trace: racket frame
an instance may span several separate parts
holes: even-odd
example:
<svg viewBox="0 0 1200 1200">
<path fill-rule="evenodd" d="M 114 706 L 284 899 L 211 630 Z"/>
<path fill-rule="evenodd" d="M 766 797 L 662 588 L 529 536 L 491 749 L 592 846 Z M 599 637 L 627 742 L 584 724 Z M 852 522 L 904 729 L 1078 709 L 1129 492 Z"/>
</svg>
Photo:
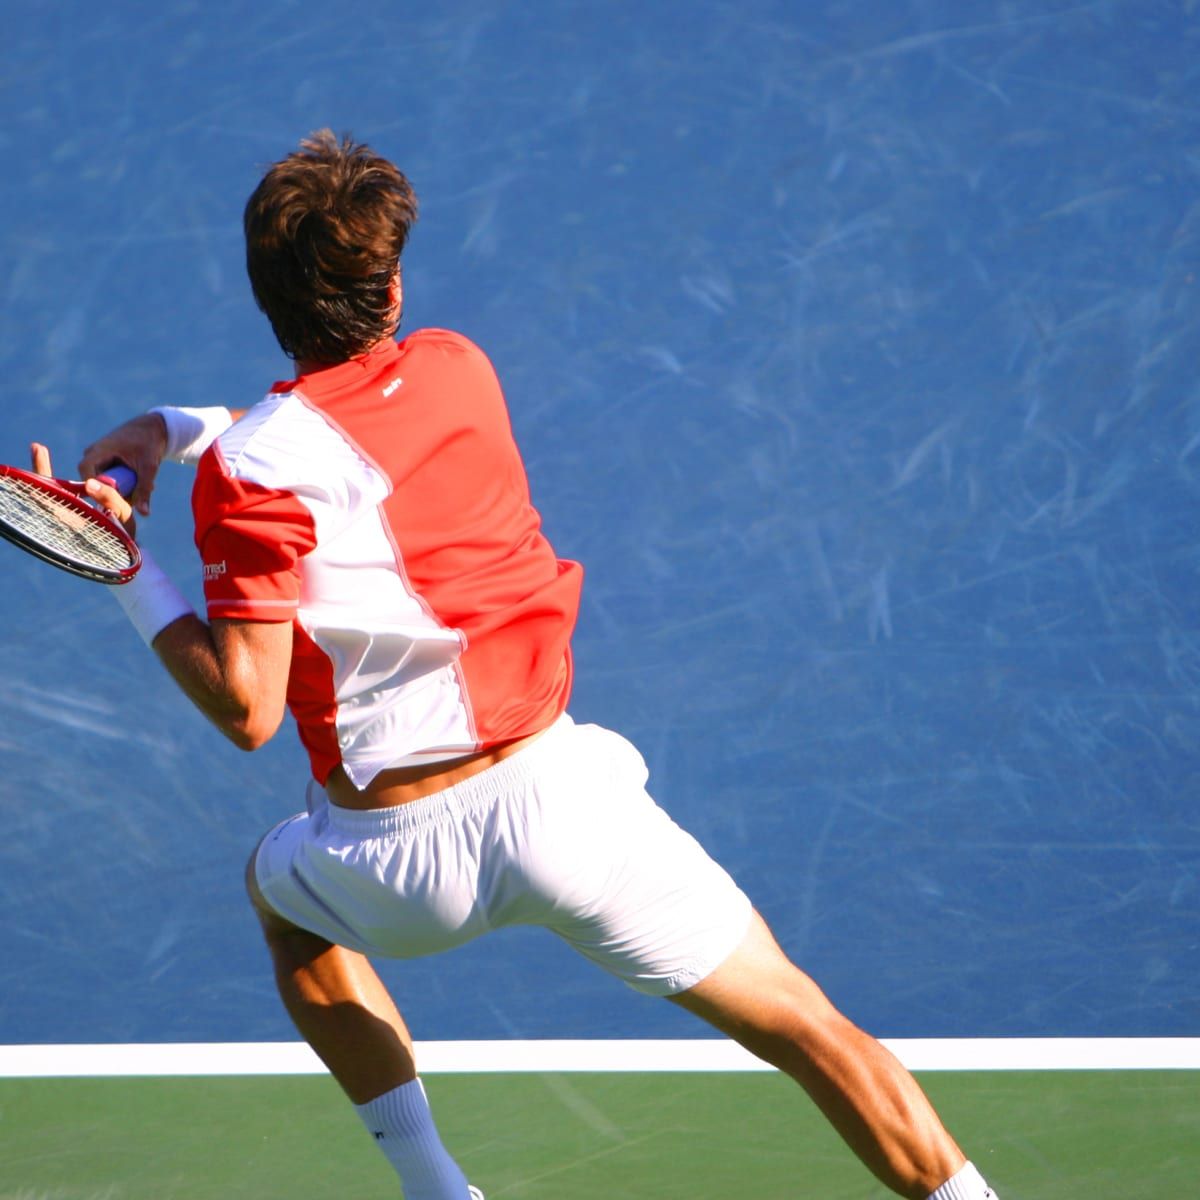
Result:
<svg viewBox="0 0 1200 1200">
<path fill-rule="evenodd" d="M 109 567 L 81 563 L 76 559 L 46 546 L 0 519 L 0 536 L 38 559 L 76 576 L 111 586 L 117 586 L 130 582 L 140 569 L 141 555 L 138 546 L 121 523 L 84 499 L 85 486 L 82 482 L 52 478 L 0 463 L 0 476 L 12 478 L 44 493 L 81 515 L 84 519 L 109 531 L 123 544 L 130 557 L 130 565 L 123 567 Z"/>
</svg>

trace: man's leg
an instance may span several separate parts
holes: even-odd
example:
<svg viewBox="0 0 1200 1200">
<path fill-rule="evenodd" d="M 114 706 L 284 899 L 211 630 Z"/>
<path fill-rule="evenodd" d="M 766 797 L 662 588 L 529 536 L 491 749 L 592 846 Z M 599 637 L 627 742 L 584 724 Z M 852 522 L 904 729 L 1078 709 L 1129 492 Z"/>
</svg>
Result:
<svg viewBox="0 0 1200 1200">
<path fill-rule="evenodd" d="M 466 1200 L 480 1193 L 468 1189 L 467 1179 L 441 1143 L 417 1072 L 411 1036 L 392 999 L 366 957 L 295 926 L 271 910 L 258 889 L 252 858 L 247 871 L 247 886 L 272 957 L 278 991 L 291 1020 L 346 1093 L 378 1145 L 400 1176 L 406 1200 Z"/>
<path fill-rule="evenodd" d="M 712 974 L 690 990 L 671 998 L 798 1082 L 867 1167 L 888 1187 L 912 1200 L 925 1200 L 967 1167 L 966 1158 L 948 1134 L 916 1081 L 888 1050 L 838 1012 L 813 981 L 788 960 L 757 913 L 741 946 Z M 942 1194 L 972 1196 L 965 1188 Z"/>
</svg>

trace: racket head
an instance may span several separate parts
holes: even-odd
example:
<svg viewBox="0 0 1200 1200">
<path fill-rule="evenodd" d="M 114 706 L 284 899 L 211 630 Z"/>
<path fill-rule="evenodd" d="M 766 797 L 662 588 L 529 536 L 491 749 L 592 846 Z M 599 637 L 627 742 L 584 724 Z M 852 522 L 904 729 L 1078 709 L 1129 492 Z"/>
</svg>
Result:
<svg viewBox="0 0 1200 1200">
<path fill-rule="evenodd" d="M 136 544 L 120 523 L 84 499 L 84 484 L 47 477 L 0 463 L 0 536 L 41 560 L 77 576 L 113 586 L 130 582 L 141 566 L 141 556 Z"/>
</svg>

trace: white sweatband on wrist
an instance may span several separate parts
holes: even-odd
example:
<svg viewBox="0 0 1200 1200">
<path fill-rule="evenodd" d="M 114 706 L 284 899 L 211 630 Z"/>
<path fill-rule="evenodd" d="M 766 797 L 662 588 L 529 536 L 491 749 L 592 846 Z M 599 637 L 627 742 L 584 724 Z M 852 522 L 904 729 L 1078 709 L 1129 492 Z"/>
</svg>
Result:
<svg viewBox="0 0 1200 1200">
<path fill-rule="evenodd" d="M 156 636 L 169 625 L 181 617 L 195 612 L 192 606 L 148 552 L 143 548 L 141 568 L 130 582 L 110 588 L 136 630 L 147 646 L 151 646 Z"/>
<path fill-rule="evenodd" d="M 222 407 L 193 408 L 166 406 L 152 408 L 150 412 L 157 414 L 164 420 L 167 432 L 167 445 L 165 457 L 187 465 L 195 465 L 213 441 L 232 425 L 233 419 L 229 409 Z"/>
</svg>

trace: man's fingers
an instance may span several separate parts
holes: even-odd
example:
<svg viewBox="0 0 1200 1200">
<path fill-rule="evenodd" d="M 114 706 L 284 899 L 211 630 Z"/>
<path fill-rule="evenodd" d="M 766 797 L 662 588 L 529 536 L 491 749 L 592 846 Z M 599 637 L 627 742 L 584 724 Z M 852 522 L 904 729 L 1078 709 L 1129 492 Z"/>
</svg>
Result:
<svg viewBox="0 0 1200 1200">
<path fill-rule="evenodd" d="M 78 467 L 79 477 L 85 479 L 102 474 L 115 463 L 125 463 L 137 474 L 138 482 L 130 498 L 134 508 L 143 515 L 149 515 L 150 501 L 159 467 L 166 449 L 166 426 L 160 414 L 146 413 L 133 418 L 85 448 Z"/>
<path fill-rule="evenodd" d="M 34 442 L 30 446 L 32 469 L 34 473 L 49 477 L 53 475 L 49 450 L 45 445 Z"/>
<path fill-rule="evenodd" d="M 131 505 L 115 488 L 97 478 L 90 478 L 85 483 L 85 489 L 88 496 L 95 501 L 107 512 L 123 523 L 128 523 L 133 513 Z"/>
<path fill-rule="evenodd" d="M 138 474 L 138 481 L 130 499 L 137 511 L 144 516 L 148 516 L 150 512 L 150 500 L 158 471 L 158 463 L 147 463 Z"/>
</svg>

